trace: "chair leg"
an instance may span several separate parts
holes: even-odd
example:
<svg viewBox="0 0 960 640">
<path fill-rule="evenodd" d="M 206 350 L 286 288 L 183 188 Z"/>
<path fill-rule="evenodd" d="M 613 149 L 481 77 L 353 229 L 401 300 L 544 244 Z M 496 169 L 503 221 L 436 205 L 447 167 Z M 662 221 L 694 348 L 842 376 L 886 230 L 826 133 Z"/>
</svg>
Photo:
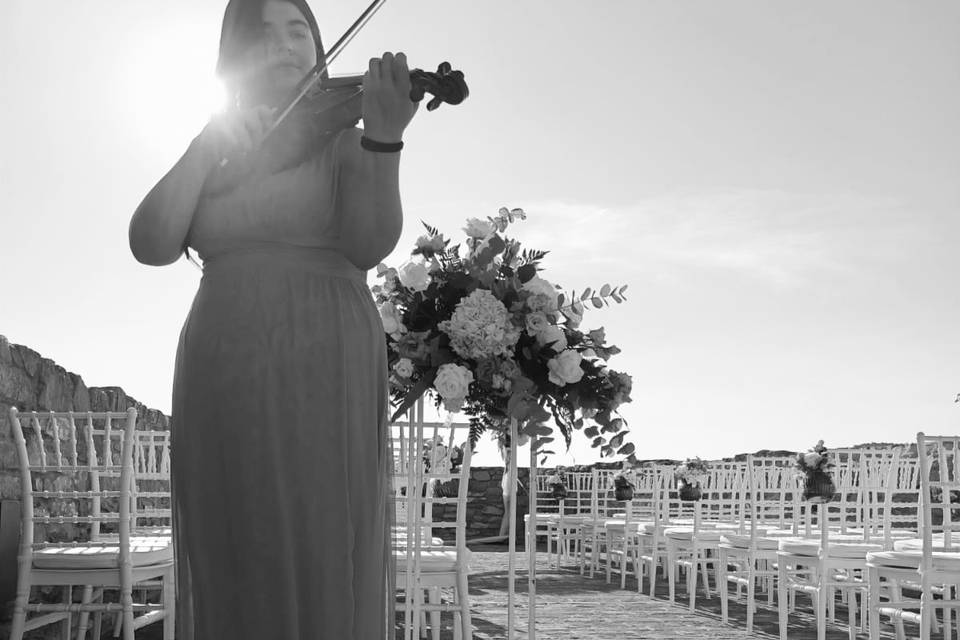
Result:
<svg viewBox="0 0 960 640">
<path fill-rule="evenodd" d="M 695 550 L 692 556 L 691 555 L 690 564 L 687 573 L 687 582 L 688 592 L 689 610 L 694 613 L 695 610 L 696 594 L 696 589 L 699 579 L 699 564 L 696 557 L 696 553 Z"/>
<path fill-rule="evenodd" d="M 461 640 L 472 640 L 472 620 L 471 616 L 468 586 L 468 571 L 465 569 L 457 572 L 457 597 L 460 609 Z"/>
<path fill-rule="evenodd" d="M 162 600 L 164 609 L 166 614 L 163 620 L 163 640 L 175 640 L 176 616 L 175 582 L 174 571 L 172 567 L 163 578 L 163 591 Z"/>
<path fill-rule="evenodd" d="M 868 628 L 869 640 L 879 640 L 880 634 L 880 617 L 879 610 L 880 600 L 879 596 L 880 588 L 880 581 L 878 573 L 874 568 L 868 566 L 867 571 L 868 593 L 868 611 L 869 617 Z"/>
<path fill-rule="evenodd" d="M 787 576 L 786 563 L 784 558 L 780 558 L 778 564 L 778 603 L 779 625 L 779 636 L 780 640 L 787 640 L 788 614 L 787 581 Z"/>
<path fill-rule="evenodd" d="M 746 632 L 752 634 L 755 603 L 755 586 L 756 578 L 753 558 L 748 558 L 747 569 L 747 578 L 748 580 L 746 589 L 747 611 Z"/>
<path fill-rule="evenodd" d="M 90 627 L 90 612 L 86 611 L 80 612 L 77 628 L 76 640 L 85 640 L 87 631 Z M 88 604 L 92 602 L 93 596 L 93 589 L 92 585 L 85 585 L 83 589 L 81 601 L 82 604 Z"/>
<path fill-rule="evenodd" d="M 676 577 L 675 572 L 676 568 L 675 561 L 675 554 L 673 544 L 668 544 L 667 561 L 667 565 L 666 569 L 668 573 L 668 590 L 669 602 L 675 602 L 675 591 Z"/>
<path fill-rule="evenodd" d="M 430 611 L 430 618 L 431 634 L 432 640 L 440 640 L 441 615 L 439 610 Z M 429 603 L 435 605 L 439 605 L 441 601 L 440 589 L 437 587 L 429 589 Z"/>
<path fill-rule="evenodd" d="M 727 578 L 728 556 L 726 549 L 720 549 L 719 555 L 718 580 L 717 586 L 721 600 L 721 620 L 725 625 L 728 621 L 728 598 L 729 596 L 727 584 Z"/>
<path fill-rule="evenodd" d="M 621 589 L 626 589 L 626 578 L 628 567 L 630 548 L 630 536 L 625 532 L 623 544 L 623 554 L 621 568 Z"/>
<path fill-rule="evenodd" d="M 849 640 L 856 640 L 857 631 L 856 622 L 857 598 L 856 591 L 852 590 L 848 590 L 848 634 Z"/>
<path fill-rule="evenodd" d="M 826 582 L 826 576 L 818 573 L 816 579 L 820 586 L 813 596 L 816 615 L 817 629 L 817 640 L 826 640 L 826 632 L 827 612 L 828 606 L 827 599 L 829 591 Z"/>
</svg>

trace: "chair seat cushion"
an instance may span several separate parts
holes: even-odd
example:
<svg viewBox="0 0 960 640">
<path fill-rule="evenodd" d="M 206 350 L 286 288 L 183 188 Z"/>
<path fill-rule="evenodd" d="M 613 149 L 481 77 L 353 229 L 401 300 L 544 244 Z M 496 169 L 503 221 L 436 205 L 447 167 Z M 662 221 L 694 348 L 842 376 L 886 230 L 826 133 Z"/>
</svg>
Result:
<svg viewBox="0 0 960 640">
<path fill-rule="evenodd" d="M 694 536 L 694 531 L 693 527 L 674 527 L 665 529 L 664 534 L 667 538 L 677 541 L 692 541 Z M 724 531 L 717 529 L 700 529 L 696 535 L 698 541 L 717 542 L 721 540 Z"/>
<path fill-rule="evenodd" d="M 853 559 L 865 557 L 869 552 L 882 550 L 882 545 L 869 543 L 830 540 L 828 546 L 828 557 Z M 777 541 L 779 542 L 779 551 L 800 556 L 817 557 L 819 553 L 820 539 L 782 538 Z"/>
<path fill-rule="evenodd" d="M 872 565 L 881 567 L 911 569 L 919 569 L 922 559 L 922 551 L 881 551 L 867 554 L 867 562 Z M 955 572 L 960 573 L 960 552 L 947 553 L 943 552 L 933 552 L 932 557 L 932 565 L 934 570 L 944 572 Z"/>
<path fill-rule="evenodd" d="M 457 553 L 455 549 L 448 550 L 434 550 L 420 551 L 420 569 L 422 573 L 433 572 L 451 572 L 457 569 Z M 393 550 L 397 573 L 407 571 L 407 555 L 405 551 Z M 463 558 L 465 571 L 469 567 L 471 552 L 466 550 Z"/>
<path fill-rule="evenodd" d="M 740 549 L 749 549 L 751 545 L 751 536 L 748 534 L 740 534 L 725 532 L 722 536 L 722 541 L 733 547 Z M 756 538 L 756 548 L 760 550 L 778 550 L 780 541 L 776 538 L 766 537 L 759 535 Z"/>
<path fill-rule="evenodd" d="M 447 544 L 446 541 L 438 537 L 432 537 L 429 541 L 425 540 L 421 540 L 421 545 L 438 546 L 443 546 Z M 407 539 L 405 535 L 398 535 L 394 534 L 392 537 L 392 541 L 395 546 L 405 547 L 407 543 Z"/>
<path fill-rule="evenodd" d="M 58 570 L 110 569 L 119 567 L 119 542 L 115 544 L 98 544 L 40 548 L 33 553 L 33 565 L 36 569 Z M 174 558 L 172 538 L 167 536 L 132 536 L 130 541 L 131 549 L 131 560 L 134 567 L 142 567 L 172 562 Z"/>
<path fill-rule="evenodd" d="M 932 551 L 952 551 L 950 552 L 960 551 L 960 535 L 955 535 L 951 537 L 951 548 L 946 548 L 943 534 L 939 534 L 932 537 Z M 894 541 L 893 547 L 895 551 L 922 551 L 923 545 L 922 539 L 914 537 Z"/>
<path fill-rule="evenodd" d="M 625 528 L 625 520 L 615 519 L 613 520 L 608 520 L 604 522 L 604 528 L 607 532 L 614 533 L 623 533 Z M 632 533 L 645 532 L 647 527 L 653 528 L 653 523 L 636 520 L 630 522 L 630 529 Z"/>
</svg>

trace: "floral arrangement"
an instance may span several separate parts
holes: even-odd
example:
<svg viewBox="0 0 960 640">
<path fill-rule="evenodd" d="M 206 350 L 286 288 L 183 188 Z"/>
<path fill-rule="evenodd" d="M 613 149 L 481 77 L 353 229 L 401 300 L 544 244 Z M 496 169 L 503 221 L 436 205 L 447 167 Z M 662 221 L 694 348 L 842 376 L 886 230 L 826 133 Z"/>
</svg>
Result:
<svg viewBox="0 0 960 640">
<path fill-rule="evenodd" d="M 698 457 L 687 460 L 675 470 L 674 477 L 678 480 L 686 484 L 699 484 L 706 476 L 709 472 L 709 466 Z"/>
<path fill-rule="evenodd" d="M 815 473 L 826 473 L 833 465 L 826 454 L 827 450 L 823 440 L 819 440 L 813 448 L 804 453 L 799 453 L 795 463 L 795 467 L 800 474 L 807 475 L 811 475 Z"/>
<path fill-rule="evenodd" d="M 607 342 L 603 327 L 585 332 L 579 328 L 588 301 L 595 309 L 624 301 L 626 286 L 592 288 L 568 296 L 538 274 L 545 251 L 522 249 L 520 242 L 504 235 L 509 225 L 527 218 L 523 210 L 501 208 L 496 218 L 467 220 L 465 251 L 424 222 L 427 234 L 418 238 L 410 260 L 397 269 L 381 264 L 376 271 L 381 282 L 372 288 L 386 334 L 394 421 L 428 391 L 449 413 L 463 412 L 470 416 L 472 446 L 485 430 L 507 432 L 511 419 L 516 419 L 521 433 L 534 438 L 535 451 L 554 439 L 547 423 L 552 417 L 569 447 L 573 431 L 581 429 L 603 456 L 623 455 L 633 460 L 635 445 L 624 441 L 628 431 L 617 409 L 631 399 L 632 377 L 607 367 L 608 359 L 621 351 Z"/>
<path fill-rule="evenodd" d="M 462 448 L 458 446 L 448 447 L 444 442 L 442 436 L 439 435 L 434 438 L 425 441 L 423 445 L 423 458 L 425 471 L 430 472 L 432 462 L 434 458 L 441 467 L 441 472 L 455 471 L 463 461 L 463 452 Z"/>
<path fill-rule="evenodd" d="M 614 487 L 621 489 L 628 488 L 635 489 L 637 484 L 636 472 L 633 468 L 625 465 L 621 470 L 614 474 L 613 479 Z"/>
<path fill-rule="evenodd" d="M 559 465 L 546 479 L 547 485 L 551 487 L 558 486 L 566 487 L 566 483 L 564 477 L 565 468 Z"/>
<path fill-rule="evenodd" d="M 823 440 L 819 440 L 815 446 L 807 452 L 798 454 L 795 464 L 798 474 L 803 480 L 803 489 L 802 498 L 811 502 L 818 503 L 828 502 L 833 500 L 836 490 L 834 483 L 828 472 L 833 465 L 826 453 L 827 449 L 824 445 Z"/>
</svg>

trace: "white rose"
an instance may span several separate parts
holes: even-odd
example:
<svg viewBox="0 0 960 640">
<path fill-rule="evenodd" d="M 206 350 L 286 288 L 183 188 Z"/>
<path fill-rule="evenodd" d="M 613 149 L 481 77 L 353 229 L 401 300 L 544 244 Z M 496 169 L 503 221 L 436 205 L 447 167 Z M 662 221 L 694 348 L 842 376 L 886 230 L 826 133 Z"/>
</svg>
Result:
<svg viewBox="0 0 960 640">
<path fill-rule="evenodd" d="M 564 333 L 560 327 L 551 325 L 536 335 L 536 339 L 539 346 L 543 347 L 553 343 L 552 347 L 555 351 L 559 352 L 567 348 L 568 344 Z"/>
<path fill-rule="evenodd" d="M 492 222 L 475 218 L 471 218 L 467 220 L 467 226 L 463 228 L 464 231 L 468 237 L 480 239 L 484 239 L 491 235 L 495 232 L 496 227 Z"/>
<path fill-rule="evenodd" d="M 540 294 L 546 296 L 548 301 L 547 305 L 544 310 L 552 312 L 557 310 L 559 293 L 553 284 L 542 278 L 536 276 L 531 279 L 522 285 L 522 289 L 530 292 L 532 297 Z"/>
<path fill-rule="evenodd" d="M 397 336 L 407 331 L 402 322 L 402 318 L 400 313 L 392 302 L 383 302 L 379 309 L 380 314 L 385 333 L 393 336 Z"/>
<path fill-rule="evenodd" d="M 815 468 L 820 462 L 822 457 L 821 454 L 814 452 L 809 452 L 804 455 L 804 463 L 810 467 Z"/>
<path fill-rule="evenodd" d="M 525 323 L 528 334 L 533 335 L 534 336 L 543 331 L 549 326 L 549 322 L 546 316 L 543 312 L 532 312 L 526 316 Z"/>
<path fill-rule="evenodd" d="M 431 281 L 431 277 L 427 268 L 424 264 L 417 262 L 409 262 L 402 266 L 399 272 L 398 276 L 402 284 L 406 287 L 416 291 L 424 291 L 429 285 Z"/>
<path fill-rule="evenodd" d="M 567 349 L 555 357 L 549 360 L 547 364 L 549 371 L 549 380 L 559 386 L 575 383 L 580 381 L 584 373 L 580 365 L 582 359 L 579 353 L 571 349 Z"/>
<path fill-rule="evenodd" d="M 443 400 L 456 404 L 457 409 L 450 409 L 450 405 L 444 402 L 449 411 L 458 410 L 467 394 L 470 383 L 474 380 L 473 373 L 468 369 L 460 365 L 447 363 L 439 367 L 434 383 L 434 387 Z"/>
<path fill-rule="evenodd" d="M 412 361 L 408 358 L 400 358 L 394 366 L 394 370 L 400 377 L 408 378 L 414 373 L 414 367 Z"/>
</svg>

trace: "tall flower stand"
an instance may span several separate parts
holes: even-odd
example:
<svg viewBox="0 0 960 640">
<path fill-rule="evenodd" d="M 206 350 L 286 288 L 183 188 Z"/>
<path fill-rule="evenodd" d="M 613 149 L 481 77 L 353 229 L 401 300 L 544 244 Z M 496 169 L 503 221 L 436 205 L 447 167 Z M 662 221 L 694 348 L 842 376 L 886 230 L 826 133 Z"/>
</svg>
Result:
<svg viewBox="0 0 960 640">
<path fill-rule="evenodd" d="M 518 482 L 517 466 L 518 436 L 518 425 L 516 419 L 511 419 L 510 428 L 510 460 L 509 467 L 511 478 L 508 490 L 510 494 L 512 506 L 509 519 L 508 570 L 507 632 L 506 639 L 511 640 L 515 639 L 514 628 L 515 590 L 516 574 L 516 502 Z M 536 529 L 537 525 L 536 512 L 536 462 L 535 439 L 531 437 L 530 468 L 529 484 L 531 488 L 528 501 L 528 518 L 526 535 L 528 558 L 528 640 L 535 640 L 536 554 Z"/>
</svg>

